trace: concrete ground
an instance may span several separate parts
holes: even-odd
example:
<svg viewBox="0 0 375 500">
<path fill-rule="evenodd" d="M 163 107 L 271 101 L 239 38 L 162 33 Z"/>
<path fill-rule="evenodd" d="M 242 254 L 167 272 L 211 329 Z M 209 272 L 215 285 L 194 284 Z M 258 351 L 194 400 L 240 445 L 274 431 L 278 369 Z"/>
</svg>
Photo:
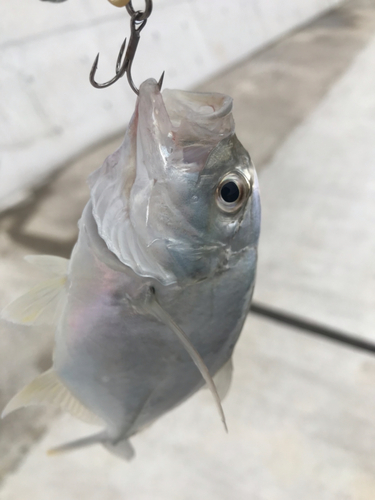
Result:
<svg viewBox="0 0 375 500">
<path fill-rule="evenodd" d="M 64 500 L 72 498 L 156 500 L 160 499 L 313 500 L 373 500 L 375 493 L 375 356 L 307 334 L 250 314 L 235 353 L 235 373 L 232 389 L 224 404 L 230 432 L 224 435 L 209 396 L 204 390 L 133 440 L 138 456 L 130 465 L 122 462 L 98 447 L 54 458 L 46 457 L 47 448 L 93 431 L 89 427 L 47 409 L 24 409 L 6 418 L 0 425 L 0 500 Z M 375 298 L 374 236 L 375 192 L 375 1 L 351 1 L 201 87 L 233 95 L 238 135 L 249 150 L 259 170 L 263 204 L 263 225 L 255 301 L 340 329 L 374 342 Z M 21 209 L 4 214 L 0 222 L 1 282 L 0 305 L 5 305 L 39 277 L 22 259 L 27 253 L 52 253 L 68 256 L 77 234 L 76 224 L 88 194 L 84 180 L 122 140 L 116 138 L 68 166 Z M 2 323 L 0 358 L 0 408 L 26 382 L 50 365 L 53 332 L 25 329 Z"/>
</svg>

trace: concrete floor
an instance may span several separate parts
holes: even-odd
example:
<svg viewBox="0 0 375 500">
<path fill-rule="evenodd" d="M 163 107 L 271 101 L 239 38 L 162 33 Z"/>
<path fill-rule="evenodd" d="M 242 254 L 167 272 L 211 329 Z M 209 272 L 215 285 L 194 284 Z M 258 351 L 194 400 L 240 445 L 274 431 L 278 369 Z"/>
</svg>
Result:
<svg viewBox="0 0 375 500">
<path fill-rule="evenodd" d="M 54 500 L 80 497 L 94 499 L 244 499 L 373 500 L 375 493 L 373 444 L 375 436 L 375 356 L 317 339 L 250 315 L 235 354 L 235 378 L 225 405 L 230 433 L 224 436 L 208 395 L 202 392 L 134 439 L 138 457 L 130 464 L 124 464 L 98 447 L 53 459 L 45 456 L 45 450 L 50 446 L 87 433 L 86 426 L 45 409 L 21 410 L 0 423 L 0 475 L 4 480 L 0 493 L 0 500 L 31 498 Z M 259 166 L 263 203 L 263 221 L 256 300 L 374 340 L 375 282 L 374 252 L 375 176 L 375 70 L 375 3 L 362 1 L 347 4 L 201 87 L 234 95 L 237 132 Z M 76 237 L 76 223 L 88 195 L 84 179 L 120 141 L 118 137 L 70 165 L 35 194 L 34 200 L 22 209 L 5 214 L 1 221 L 0 246 L 1 306 L 18 295 L 39 277 L 21 258 L 27 253 L 53 253 L 68 256 Z M 0 358 L 0 407 L 27 381 L 50 365 L 52 331 L 31 331 L 2 323 Z"/>
</svg>

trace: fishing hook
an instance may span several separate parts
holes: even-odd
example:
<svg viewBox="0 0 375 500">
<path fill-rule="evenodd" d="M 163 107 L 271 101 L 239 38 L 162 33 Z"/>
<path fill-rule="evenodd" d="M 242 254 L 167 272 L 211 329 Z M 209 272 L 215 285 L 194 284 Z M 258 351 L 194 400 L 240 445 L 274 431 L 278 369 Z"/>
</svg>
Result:
<svg viewBox="0 0 375 500">
<path fill-rule="evenodd" d="M 104 83 L 97 83 L 95 80 L 95 75 L 98 67 L 99 53 L 97 54 L 90 72 L 90 83 L 96 88 L 106 88 L 118 81 L 126 73 L 129 85 L 134 92 L 139 96 L 139 91 L 135 85 L 132 78 L 131 71 L 132 65 L 140 38 L 140 34 L 147 22 L 147 20 L 152 11 L 152 0 L 146 0 L 146 6 L 144 11 L 134 11 L 131 0 L 126 6 L 126 8 L 131 17 L 130 25 L 131 29 L 131 34 L 124 59 L 123 56 L 127 40 L 126 37 L 120 48 L 116 63 L 116 74 L 112 79 Z M 164 71 L 159 79 L 158 86 L 161 91 L 164 75 Z"/>
</svg>

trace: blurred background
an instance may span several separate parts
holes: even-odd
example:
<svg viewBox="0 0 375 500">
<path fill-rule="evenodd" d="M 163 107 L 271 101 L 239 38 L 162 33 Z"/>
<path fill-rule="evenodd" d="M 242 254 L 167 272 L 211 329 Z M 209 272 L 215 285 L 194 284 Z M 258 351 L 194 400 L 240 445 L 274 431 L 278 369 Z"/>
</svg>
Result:
<svg viewBox="0 0 375 500">
<path fill-rule="evenodd" d="M 99 92 L 88 84 L 88 75 L 97 52 L 101 54 L 97 79 L 101 82 L 112 77 L 119 47 L 125 36 L 130 36 L 129 17 L 125 9 L 118 9 L 105 0 L 77 0 L 56 4 L 34 0 L 2 0 L 0 8 L 1 86 L 2 105 L 0 121 L 2 154 L 0 176 L 0 209 L 15 203 L 27 195 L 27 191 L 50 173 L 64 165 L 75 156 L 105 140 L 125 126 L 134 108 L 134 96 L 125 83 L 109 88 L 104 92 Z M 141 82 L 152 76 L 158 78 L 164 69 L 166 73 L 165 86 L 172 88 L 191 88 L 221 70 L 239 61 L 255 50 L 278 38 L 289 30 L 309 20 L 328 8 L 337 4 L 339 0 L 306 0 L 302 3 L 295 0 L 250 0 L 221 1 L 187 0 L 156 0 L 154 11 L 142 36 L 133 75 Z M 143 0 L 136 0 L 133 5 L 135 9 L 144 7 Z"/>
<path fill-rule="evenodd" d="M 30 408 L 16 412 L 0 422 L 0 500 L 65 500 L 69 498 L 156 500 L 235 500 L 374 500 L 375 487 L 375 261 L 375 0 L 230 0 L 154 0 L 154 10 L 142 35 L 132 72 L 136 85 L 148 77 L 158 78 L 165 69 L 164 87 L 228 93 L 233 99 L 237 134 L 254 159 L 260 178 L 263 214 L 257 285 L 253 302 L 266 314 L 250 314 L 234 354 L 235 371 L 231 390 L 224 403 L 230 434 L 225 436 L 208 395 L 203 391 L 132 440 L 138 456 L 128 465 L 97 447 L 54 458 L 46 457 L 47 448 L 92 432 L 91 428 L 51 409 Z M 69 256 L 77 236 L 77 222 L 88 197 L 86 179 L 120 143 L 136 99 L 125 78 L 106 90 L 96 90 L 87 82 L 94 56 L 100 51 L 98 81 L 112 78 L 118 50 L 125 36 L 129 36 L 129 17 L 124 9 L 117 9 L 104 0 L 70 0 L 56 5 L 36 0 L 1 0 L 0 15 L 0 309 L 42 278 L 22 257 L 33 253 Z M 25 328 L 0 321 L 0 409 L 25 384 L 50 365 L 54 332 L 46 328 Z M 306 322 L 350 336 L 351 344 L 312 335 L 304 328 L 294 328 L 271 318 L 267 312 L 277 311 L 286 318 L 296 315 Z M 133 2 L 135 8 L 144 8 L 142 0 Z"/>
</svg>

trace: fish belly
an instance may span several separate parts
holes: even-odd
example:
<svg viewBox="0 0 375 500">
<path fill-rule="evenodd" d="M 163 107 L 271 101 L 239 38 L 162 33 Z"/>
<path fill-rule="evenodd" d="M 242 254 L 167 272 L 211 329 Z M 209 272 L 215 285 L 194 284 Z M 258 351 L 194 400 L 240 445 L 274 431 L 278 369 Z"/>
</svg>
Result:
<svg viewBox="0 0 375 500">
<path fill-rule="evenodd" d="M 151 286 L 155 288 L 159 303 L 185 332 L 213 376 L 229 358 L 239 335 L 250 304 L 255 271 L 256 251 L 251 249 L 238 262 L 236 267 L 222 272 L 210 279 L 185 287 L 181 284 L 164 286 L 152 279 L 139 277 L 128 266 L 108 266 L 102 248 L 99 253 L 95 245 L 95 239 L 85 224 L 81 224 L 80 236 L 72 256 L 69 277 L 69 288 L 66 306 L 57 330 L 54 366 L 59 376 L 72 392 L 85 406 L 104 420 L 114 439 L 132 435 L 186 399 L 203 385 L 202 377 L 189 355 L 169 327 L 148 312 L 137 306 L 140 296 Z"/>
</svg>

